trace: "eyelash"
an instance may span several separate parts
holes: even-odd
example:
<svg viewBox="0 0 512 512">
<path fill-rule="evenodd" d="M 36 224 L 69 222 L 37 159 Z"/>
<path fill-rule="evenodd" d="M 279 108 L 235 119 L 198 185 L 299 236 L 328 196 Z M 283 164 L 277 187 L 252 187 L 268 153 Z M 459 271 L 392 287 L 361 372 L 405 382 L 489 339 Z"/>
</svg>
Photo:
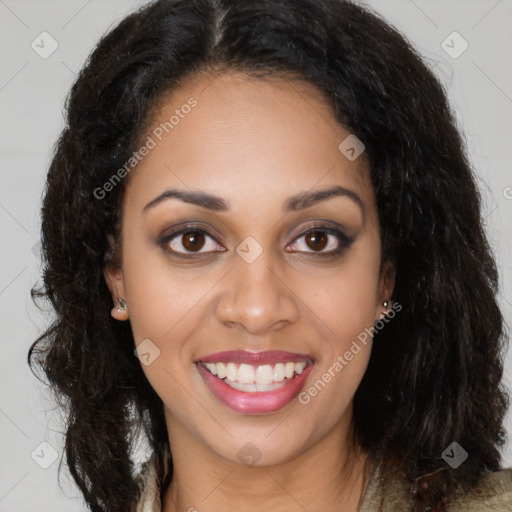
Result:
<svg viewBox="0 0 512 512">
<path fill-rule="evenodd" d="M 334 236 L 339 241 L 339 245 L 336 249 L 325 252 L 309 251 L 298 251 L 296 252 L 322 257 L 327 257 L 338 256 L 350 246 L 355 239 L 348 236 L 343 232 L 338 229 L 321 224 L 314 224 L 294 238 L 293 243 L 307 235 L 313 232 L 319 232 Z M 221 245 L 208 231 L 196 225 L 185 225 L 180 229 L 162 237 L 158 243 L 164 251 L 185 259 L 192 259 L 200 257 L 213 251 L 201 252 L 181 252 L 170 249 L 167 246 L 170 242 L 181 235 L 192 232 L 203 234 L 212 239 L 216 244 Z M 226 252 L 224 251 L 214 251 L 215 252 Z"/>
</svg>

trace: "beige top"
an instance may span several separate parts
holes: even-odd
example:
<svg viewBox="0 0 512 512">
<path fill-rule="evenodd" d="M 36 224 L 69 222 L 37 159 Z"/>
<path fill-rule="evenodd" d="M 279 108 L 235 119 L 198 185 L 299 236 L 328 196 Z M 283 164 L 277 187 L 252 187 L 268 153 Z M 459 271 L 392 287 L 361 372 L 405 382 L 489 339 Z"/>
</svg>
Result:
<svg viewBox="0 0 512 512">
<path fill-rule="evenodd" d="M 455 496 L 446 512 L 512 512 L 512 468 L 494 472 L 490 472 L 482 478 L 474 489 L 469 493 Z M 359 512 L 410 512 L 411 508 L 404 483 L 396 479 L 383 493 L 379 493 L 378 484 L 380 477 L 380 468 L 378 467 L 368 483 Z M 143 466 L 139 479 L 142 490 L 142 495 L 136 506 L 136 512 L 162 512 L 160 491 L 157 487 L 157 481 L 153 455 Z"/>
</svg>

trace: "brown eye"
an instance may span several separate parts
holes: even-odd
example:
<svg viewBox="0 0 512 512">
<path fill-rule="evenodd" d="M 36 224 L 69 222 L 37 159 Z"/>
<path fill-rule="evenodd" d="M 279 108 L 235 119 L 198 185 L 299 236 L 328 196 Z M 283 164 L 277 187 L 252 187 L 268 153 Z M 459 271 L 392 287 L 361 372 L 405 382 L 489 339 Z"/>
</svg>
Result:
<svg viewBox="0 0 512 512">
<path fill-rule="evenodd" d="M 315 251 L 321 251 L 327 246 L 328 240 L 328 236 L 324 232 L 320 231 L 312 231 L 306 235 L 305 234 L 305 238 L 307 246 Z"/>
<path fill-rule="evenodd" d="M 204 233 L 197 231 L 189 231 L 182 234 L 182 243 L 184 248 L 188 251 L 195 251 L 199 250 L 204 246 L 205 242 L 205 238 Z"/>
<path fill-rule="evenodd" d="M 320 226 L 314 226 L 295 239 L 291 247 L 296 252 L 308 253 L 317 256 L 325 256 L 327 257 L 340 254 L 351 245 L 354 240 L 354 237 L 349 237 L 343 232 L 337 229 L 331 227 L 319 225 Z"/>
<path fill-rule="evenodd" d="M 168 252 L 179 256 L 196 255 L 202 255 L 213 252 L 223 252 L 223 249 L 210 234 L 202 229 L 193 226 L 187 227 L 162 238 L 159 244 L 162 248 Z"/>
</svg>

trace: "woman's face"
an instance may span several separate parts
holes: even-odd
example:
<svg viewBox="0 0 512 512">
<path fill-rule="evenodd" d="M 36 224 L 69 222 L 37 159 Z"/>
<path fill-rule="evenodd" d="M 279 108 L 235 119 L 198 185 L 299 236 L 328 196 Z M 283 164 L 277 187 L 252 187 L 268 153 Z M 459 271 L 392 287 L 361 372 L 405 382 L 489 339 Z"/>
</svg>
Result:
<svg viewBox="0 0 512 512">
<path fill-rule="evenodd" d="M 149 149 L 131 175 L 123 203 L 121 268 L 107 268 L 105 275 L 115 303 L 113 315 L 121 320 L 116 297 L 124 297 L 144 373 L 164 403 L 171 447 L 187 445 L 191 450 L 237 463 L 249 460 L 258 465 L 286 462 L 335 433 L 338 441 L 346 436 L 352 415 L 352 398 L 366 370 L 372 339 L 361 334 L 373 326 L 392 290 L 392 279 L 379 275 L 380 245 L 377 215 L 366 155 L 351 151 L 350 139 L 338 147 L 351 134 L 339 125 L 312 85 L 280 79 L 258 81 L 236 73 L 215 77 L 198 75 L 186 86 L 171 93 L 153 119 L 143 142 Z"/>
</svg>

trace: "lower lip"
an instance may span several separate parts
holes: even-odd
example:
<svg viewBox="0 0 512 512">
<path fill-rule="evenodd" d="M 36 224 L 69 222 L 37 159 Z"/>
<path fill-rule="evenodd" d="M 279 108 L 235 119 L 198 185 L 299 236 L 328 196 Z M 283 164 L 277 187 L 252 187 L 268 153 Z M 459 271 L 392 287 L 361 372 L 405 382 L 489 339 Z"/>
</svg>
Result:
<svg viewBox="0 0 512 512">
<path fill-rule="evenodd" d="M 197 363 L 198 370 L 208 387 L 218 400 L 236 412 L 247 414 L 262 414 L 274 412 L 284 407 L 294 399 L 299 393 L 304 384 L 307 377 L 313 368 L 313 364 L 307 364 L 302 373 L 294 377 L 286 384 L 280 388 L 275 390 L 262 392 L 245 392 L 234 389 L 227 385 L 220 379 L 212 374 L 205 368 L 203 364 Z"/>
</svg>

